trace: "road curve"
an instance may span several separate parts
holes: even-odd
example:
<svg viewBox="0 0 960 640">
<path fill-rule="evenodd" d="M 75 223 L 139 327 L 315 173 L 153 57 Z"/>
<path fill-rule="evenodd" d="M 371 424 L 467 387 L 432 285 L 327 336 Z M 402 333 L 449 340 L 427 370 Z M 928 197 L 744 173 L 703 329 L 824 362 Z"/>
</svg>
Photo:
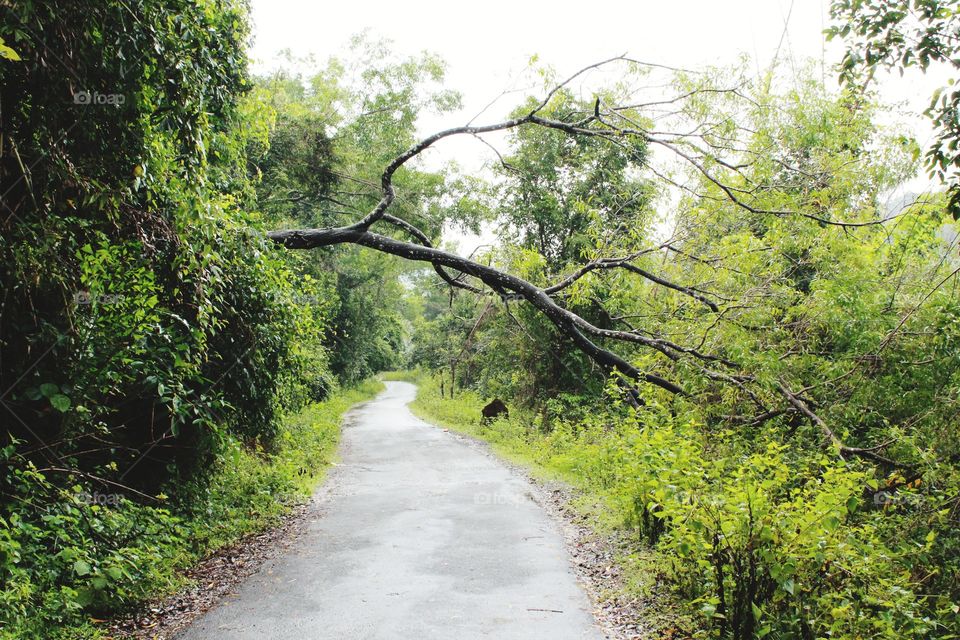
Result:
<svg viewBox="0 0 960 640">
<path fill-rule="evenodd" d="M 286 553 L 265 563 L 237 592 L 193 623 L 178 637 L 182 640 L 242 639 L 299 640 L 405 639 L 598 640 L 603 637 L 594 623 L 588 598 L 578 585 L 556 526 L 532 500 L 528 483 L 473 443 L 415 418 L 405 406 L 415 397 L 415 385 L 388 381 L 386 390 L 374 400 L 351 411 L 345 421 L 340 454 L 342 459 L 311 504 L 308 525 Z"/>
</svg>

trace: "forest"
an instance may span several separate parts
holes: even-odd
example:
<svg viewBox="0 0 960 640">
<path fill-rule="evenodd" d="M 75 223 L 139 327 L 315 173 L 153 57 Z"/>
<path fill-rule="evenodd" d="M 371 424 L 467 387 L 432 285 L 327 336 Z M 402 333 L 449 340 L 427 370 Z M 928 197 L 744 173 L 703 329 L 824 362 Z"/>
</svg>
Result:
<svg viewBox="0 0 960 640">
<path fill-rule="evenodd" d="M 956 638 L 960 630 L 960 86 L 951 81 L 932 95 L 925 115 L 934 135 L 919 142 L 875 89 L 877 75 L 960 69 L 960 4 L 955 0 L 832 0 L 827 35 L 846 52 L 826 79 L 810 65 L 791 75 L 741 64 L 689 70 L 618 56 L 561 72 L 533 58 L 538 87 L 459 127 L 423 134 L 424 115 L 458 113 L 462 102 L 440 52 L 407 57 L 368 33 L 327 61 L 288 59 L 285 67 L 264 75 L 250 66 L 250 9 L 240 0 L 0 1 L 0 581 L 0 638 L 113 638 L 112 623 L 189 586 L 188 570 L 212 554 L 275 526 L 309 498 L 335 465 L 343 415 L 396 379 L 419 386 L 411 410 L 422 419 L 491 444 L 496 454 L 573 490 L 572 509 L 602 537 L 617 541 L 624 593 L 638 602 L 650 638 Z M 479 173 L 423 157 L 448 138 L 469 138 L 496 157 Z M 493 239 L 468 255 L 458 250 L 457 237 L 485 234 Z M 481 419 L 483 407 L 496 398 L 510 410 L 494 420 Z M 910 185 L 918 175 L 931 177 L 937 188 L 917 194 Z"/>
</svg>

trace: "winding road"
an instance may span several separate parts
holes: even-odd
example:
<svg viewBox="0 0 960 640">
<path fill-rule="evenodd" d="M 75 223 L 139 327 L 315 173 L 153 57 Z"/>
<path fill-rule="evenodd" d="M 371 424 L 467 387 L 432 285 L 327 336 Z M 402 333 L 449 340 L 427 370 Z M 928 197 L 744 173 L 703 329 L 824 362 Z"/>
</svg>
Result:
<svg viewBox="0 0 960 640">
<path fill-rule="evenodd" d="M 376 399 L 352 409 L 345 420 L 340 452 L 341 460 L 309 506 L 308 524 L 286 553 L 266 562 L 238 591 L 193 623 L 178 639 L 182 640 L 243 639 L 285 640 L 356 639 L 467 640 L 477 638 L 548 640 L 599 640 L 603 637 L 592 618 L 590 601 L 577 583 L 556 524 L 532 500 L 528 482 L 471 441 L 416 419 L 405 406 L 415 397 L 415 385 L 391 381 Z"/>
</svg>

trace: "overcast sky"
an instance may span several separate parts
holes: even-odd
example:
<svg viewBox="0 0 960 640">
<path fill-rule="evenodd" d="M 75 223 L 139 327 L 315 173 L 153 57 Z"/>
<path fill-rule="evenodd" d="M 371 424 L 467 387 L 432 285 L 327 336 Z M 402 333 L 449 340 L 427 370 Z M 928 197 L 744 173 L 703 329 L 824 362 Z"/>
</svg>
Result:
<svg viewBox="0 0 960 640">
<path fill-rule="evenodd" d="M 252 0 L 255 69 L 265 71 L 275 67 L 279 51 L 289 49 L 295 56 L 314 55 L 320 60 L 343 53 L 351 36 L 367 29 L 372 36 L 389 38 L 399 54 L 414 54 L 426 50 L 439 54 L 448 62 L 447 86 L 463 93 L 464 111 L 441 118 L 425 118 L 420 125 L 424 132 L 465 123 L 507 88 L 516 87 L 532 55 L 555 67 L 561 77 L 594 62 L 625 53 L 644 61 L 694 69 L 706 65 L 732 64 L 745 54 L 758 73 L 768 67 L 776 55 L 786 72 L 812 58 L 820 68 L 827 83 L 836 83 L 833 66 L 843 54 L 839 42 L 826 42 L 823 31 L 829 24 L 829 0 L 613 0 L 575 3 L 504 0 L 465 3 L 412 0 L 358 0 L 332 3 L 313 0 Z M 890 77 L 881 86 L 885 101 L 903 103 L 900 113 L 919 113 L 926 105 L 933 88 L 944 78 L 909 74 L 906 78 Z M 432 155 L 430 163 L 452 157 L 466 167 L 476 166 L 491 153 L 475 141 L 444 142 Z M 507 96 L 477 122 L 501 119 L 515 103 L 515 96 Z M 913 117 L 910 127 L 924 145 L 930 132 L 920 117 Z"/>
<path fill-rule="evenodd" d="M 650 62 L 694 68 L 735 62 L 742 54 L 750 57 L 756 69 L 765 69 L 776 54 L 785 66 L 811 58 L 824 64 L 825 76 L 833 82 L 832 66 L 842 54 L 839 42 L 827 43 L 822 33 L 829 24 L 828 0 L 609 0 L 599 3 L 580 2 L 565 11 L 563 2 L 546 3 L 498 0 L 465 3 L 412 0 L 359 0 L 333 3 L 310 0 L 253 0 L 254 43 L 253 56 L 260 69 L 271 68 L 280 50 L 289 49 L 296 55 L 314 54 L 320 59 L 343 52 L 350 37 L 363 31 L 392 40 L 398 53 L 411 54 L 426 50 L 438 53 L 449 63 L 449 85 L 464 93 L 467 112 L 475 111 L 506 88 L 534 54 L 564 73 L 621 53 Z M 929 84 L 910 76 L 887 87 L 891 99 L 916 96 L 918 87 Z"/>
<path fill-rule="evenodd" d="M 278 51 L 289 49 L 298 56 L 312 53 L 322 60 L 345 51 L 348 38 L 363 31 L 392 40 L 397 53 L 412 54 L 425 50 L 440 54 L 449 64 L 448 85 L 464 95 L 464 112 L 450 117 L 449 124 L 462 124 L 518 80 L 533 54 L 564 76 L 588 64 L 625 53 L 644 61 L 690 68 L 735 62 L 744 53 L 765 68 L 779 49 L 781 60 L 823 59 L 825 43 L 821 34 L 827 20 L 826 4 L 814 0 L 751 0 L 609 1 L 601 3 L 552 3 L 494 0 L 466 3 L 449 2 L 360 0 L 332 3 L 303 0 L 253 0 L 254 42 L 253 57 L 260 71 L 274 67 Z M 490 118 L 500 117 L 512 106 L 506 100 L 501 109 L 491 109 Z M 831 44 L 835 59 L 838 48 Z"/>
<path fill-rule="evenodd" d="M 316 53 L 322 57 L 339 52 L 350 36 L 365 29 L 394 40 L 399 51 L 411 53 L 426 49 L 439 53 L 450 62 L 452 83 L 471 90 L 496 90 L 512 69 L 522 67 L 533 53 L 559 67 L 573 68 L 624 52 L 641 59 L 677 66 L 695 66 L 733 61 L 743 52 L 761 61 L 769 61 L 777 49 L 789 17 L 789 25 L 782 50 L 787 54 L 820 58 L 825 45 L 821 33 L 828 22 L 826 2 L 818 0 L 748 0 L 610 1 L 594 4 L 550 3 L 492 0 L 480 3 L 363 0 L 333 3 L 304 0 L 252 0 L 255 39 L 254 58 L 268 62 L 280 49 L 289 48 L 298 53 Z"/>
</svg>

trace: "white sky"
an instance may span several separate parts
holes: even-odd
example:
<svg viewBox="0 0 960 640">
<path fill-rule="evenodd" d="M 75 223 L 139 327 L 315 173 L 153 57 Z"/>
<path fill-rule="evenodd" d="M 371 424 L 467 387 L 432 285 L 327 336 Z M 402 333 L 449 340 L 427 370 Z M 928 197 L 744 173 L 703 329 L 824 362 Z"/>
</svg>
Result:
<svg viewBox="0 0 960 640">
<path fill-rule="evenodd" d="M 496 0 L 479 3 L 438 2 L 427 0 L 359 0 L 333 3 L 304 0 L 253 0 L 254 43 L 253 56 L 259 71 L 274 67 L 278 51 L 289 48 L 296 57 L 312 53 L 320 60 L 345 52 L 349 37 L 368 29 L 371 36 L 389 38 L 398 54 L 414 54 L 427 49 L 442 56 L 449 64 L 447 86 L 463 93 L 464 111 L 441 120 L 424 120 L 422 127 L 463 124 L 509 87 L 513 87 L 535 53 L 541 62 L 554 66 L 562 78 L 583 66 L 624 53 L 644 61 L 688 68 L 734 63 L 742 53 L 766 66 L 780 48 L 780 60 L 822 59 L 825 43 L 821 34 L 827 20 L 826 2 L 814 0 L 760 0 L 681 0 L 670 2 L 643 0 L 609 0 L 603 4 Z M 500 119 L 512 105 L 509 97 L 488 113 L 488 120 Z M 451 153 L 461 156 L 459 148 Z"/>
<path fill-rule="evenodd" d="M 789 30 L 783 46 L 784 53 L 820 58 L 824 43 L 821 33 L 828 21 L 826 2 L 812 0 L 723 0 L 632 1 L 612 0 L 596 4 L 552 2 L 489 0 L 483 3 L 434 2 L 422 0 L 372 0 L 330 3 L 305 0 L 253 0 L 254 58 L 267 62 L 280 50 L 288 47 L 296 53 L 315 53 L 322 58 L 341 51 L 351 35 L 366 29 L 395 41 L 398 51 L 409 53 L 427 50 L 439 53 L 451 64 L 450 84 L 461 89 L 497 94 L 512 70 L 524 66 L 533 53 L 560 68 L 574 68 L 625 52 L 642 59 L 677 66 L 696 66 L 734 61 L 741 52 L 768 62 L 776 51 L 789 15 Z"/>
<path fill-rule="evenodd" d="M 368 29 L 371 36 L 388 38 L 398 54 L 414 54 L 426 50 L 438 54 L 448 62 L 447 86 L 463 93 L 463 112 L 421 119 L 420 129 L 425 133 L 467 122 L 507 88 L 514 86 L 534 53 L 565 77 L 586 65 L 623 53 L 644 61 L 688 68 L 735 63 L 742 54 L 748 56 L 758 72 L 767 68 L 776 55 L 784 65 L 801 64 L 811 58 L 820 63 L 826 83 L 837 82 L 832 66 L 839 60 L 843 50 L 839 42 L 827 43 L 822 32 L 829 24 L 829 0 L 614 0 L 596 4 L 507 0 L 462 3 L 427 0 L 364 0 L 325 2 L 306 0 L 252 0 L 255 69 L 263 72 L 276 66 L 277 54 L 287 48 L 296 56 L 312 54 L 321 61 L 332 55 L 343 55 L 351 36 Z M 881 85 L 884 100 L 903 103 L 900 114 L 917 114 L 925 108 L 934 87 L 945 82 L 943 76 L 926 77 L 916 73 L 903 78 L 891 75 Z M 476 167 L 491 154 L 478 142 L 465 140 L 444 141 L 429 160 L 456 159 L 463 167 Z M 515 104 L 517 97 L 507 96 L 478 120 L 478 124 L 500 120 Z M 920 117 L 912 117 L 910 127 L 923 146 L 930 132 Z"/>
</svg>

